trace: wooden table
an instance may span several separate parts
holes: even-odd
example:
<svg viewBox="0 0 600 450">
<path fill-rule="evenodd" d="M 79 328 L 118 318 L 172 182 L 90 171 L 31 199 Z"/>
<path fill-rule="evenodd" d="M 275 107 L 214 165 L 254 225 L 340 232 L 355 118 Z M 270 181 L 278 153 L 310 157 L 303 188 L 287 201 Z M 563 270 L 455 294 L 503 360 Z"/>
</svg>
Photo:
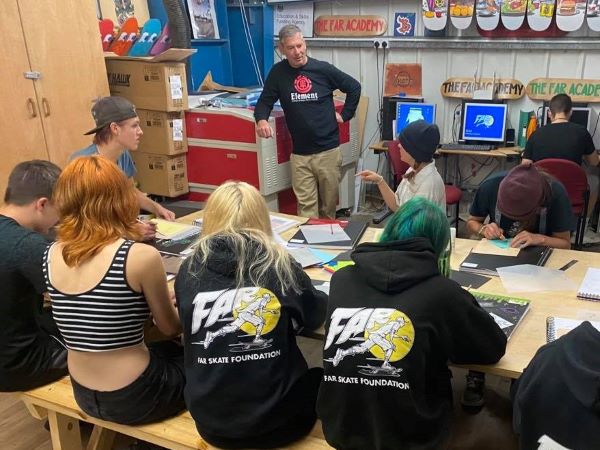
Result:
<svg viewBox="0 0 600 450">
<path fill-rule="evenodd" d="M 575 290 L 563 292 L 545 292 L 508 294 L 505 290 L 499 277 L 493 277 L 477 291 L 513 296 L 530 300 L 530 309 L 512 335 L 508 343 L 505 356 L 495 365 L 472 365 L 464 367 L 509 378 L 518 378 L 540 347 L 546 343 L 546 317 L 553 316 L 577 319 L 600 320 L 600 302 L 585 301 L 577 299 Z M 565 272 L 578 288 L 588 267 L 600 267 L 600 254 L 580 251 L 555 249 L 545 266 L 549 268 L 558 269 L 573 259 L 579 261 Z M 456 270 L 472 248 L 478 241 L 466 239 L 456 239 L 455 248 L 451 257 L 451 268 Z M 304 271 L 313 279 L 328 281 L 331 277 L 330 273 L 320 268 L 309 268 Z M 381 230 L 369 227 L 360 242 L 371 242 L 376 240 Z M 201 216 L 201 211 L 181 218 L 182 222 L 190 223 L 194 219 Z M 282 238 L 288 240 L 297 230 L 297 226 L 281 234 Z M 320 338 L 324 338 L 324 329 L 319 329 L 316 333 Z M 299 217 L 280 214 L 285 217 L 300 219 Z"/>
</svg>

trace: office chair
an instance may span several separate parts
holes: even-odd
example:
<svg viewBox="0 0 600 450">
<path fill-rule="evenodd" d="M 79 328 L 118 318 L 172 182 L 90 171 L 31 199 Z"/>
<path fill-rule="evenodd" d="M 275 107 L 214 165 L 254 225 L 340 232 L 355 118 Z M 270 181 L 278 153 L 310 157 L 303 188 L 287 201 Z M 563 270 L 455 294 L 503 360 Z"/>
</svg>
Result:
<svg viewBox="0 0 600 450">
<path fill-rule="evenodd" d="M 577 217 L 577 222 L 575 240 L 575 249 L 581 249 L 583 243 L 590 192 L 586 173 L 580 165 L 568 160 L 553 158 L 536 161 L 534 165 L 552 176 L 562 183 L 566 190 L 571 204 L 573 214 Z"/>
</svg>

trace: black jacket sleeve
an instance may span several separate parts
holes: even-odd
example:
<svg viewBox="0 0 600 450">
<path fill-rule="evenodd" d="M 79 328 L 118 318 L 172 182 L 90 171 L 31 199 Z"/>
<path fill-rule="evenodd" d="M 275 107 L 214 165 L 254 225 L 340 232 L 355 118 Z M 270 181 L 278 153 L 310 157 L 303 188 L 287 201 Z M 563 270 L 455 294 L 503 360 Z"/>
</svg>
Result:
<svg viewBox="0 0 600 450">
<path fill-rule="evenodd" d="M 481 308 L 473 296 L 456 284 L 449 293 L 449 300 L 452 304 L 446 317 L 446 326 L 448 353 L 450 361 L 456 364 L 492 364 L 496 362 L 504 355 L 507 341 L 506 335 L 495 322 L 491 315 Z"/>
<path fill-rule="evenodd" d="M 279 98 L 279 93 L 276 80 L 277 76 L 277 70 L 275 65 L 269 73 L 265 81 L 262 92 L 255 107 L 254 114 L 255 121 L 264 120 L 268 120 L 274 104 Z"/>
<path fill-rule="evenodd" d="M 299 307 L 302 318 L 302 325 L 309 330 L 315 330 L 322 326 L 325 320 L 328 300 L 328 296 L 324 293 L 314 288 L 310 279 L 299 265 L 294 266 L 301 291 L 299 298 Z"/>
<path fill-rule="evenodd" d="M 329 65 L 329 75 L 334 86 L 341 91 L 346 94 L 345 104 L 342 110 L 341 115 L 344 121 L 350 120 L 354 115 L 360 99 L 361 89 L 360 83 L 354 78 L 338 69 L 334 65 Z"/>
</svg>

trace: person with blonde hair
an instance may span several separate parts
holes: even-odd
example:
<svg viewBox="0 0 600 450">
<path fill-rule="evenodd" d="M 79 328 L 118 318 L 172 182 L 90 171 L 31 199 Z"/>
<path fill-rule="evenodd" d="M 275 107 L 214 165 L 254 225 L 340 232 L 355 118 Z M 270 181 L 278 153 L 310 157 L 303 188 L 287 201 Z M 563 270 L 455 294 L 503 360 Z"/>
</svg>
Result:
<svg viewBox="0 0 600 450">
<path fill-rule="evenodd" d="M 316 329 L 325 321 L 326 295 L 313 289 L 308 277 L 282 246 L 274 241 L 267 205 L 258 191 L 248 183 L 231 181 L 217 188 L 209 198 L 204 212 L 202 233 L 195 251 L 181 267 L 175 283 L 181 321 L 184 330 L 186 383 L 185 394 L 186 404 L 202 437 L 212 445 L 224 448 L 268 448 L 284 446 L 308 434 L 316 421 L 315 403 L 322 372 L 320 368 L 309 369 L 297 345 L 295 335 L 301 328 Z"/>
<path fill-rule="evenodd" d="M 68 350 L 68 366 L 75 398 L 80 408 L 92 417 L 125 424 L 137 424 L 155 421 L 175 414 L 185 408 L 183 394 L 184 380 L 182 347 L 170 341 L 147 347 L 144 342 L 144 324 L 151 315 L 159 330 L 167 336 L 177 336 L 181 330 L 176 310 L 169 293 L 165 273 L 159 253 L 151 246 L 133 242 L 140 237 L 136 222 L 139 210 L 134 187 L 114 163 L 98 155 L 74 159 L 64 170 L 57 183 L 54 195 L 60 218 L 56 242 L 45 252 L 44 265 L 47 289 L 51 300 L 54 318 Z"/>
</svg>

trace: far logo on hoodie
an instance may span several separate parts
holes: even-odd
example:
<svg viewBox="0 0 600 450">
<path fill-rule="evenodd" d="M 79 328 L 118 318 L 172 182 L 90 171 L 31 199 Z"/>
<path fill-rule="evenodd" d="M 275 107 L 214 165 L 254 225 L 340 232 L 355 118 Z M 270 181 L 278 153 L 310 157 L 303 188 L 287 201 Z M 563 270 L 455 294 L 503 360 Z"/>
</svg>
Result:
<svg viewBox="0 0 600 450">
<path fill-rule="evenodd" d="M 386 376 L 399 377 L 402 369 L 391 364 L 404 358 L 410 351 L 413 345 L 415 332 L 411 321 L 406 314 L 392 308 L 336 308 L 332 314 L 324 349 L 326 353 L 331 346 L 335 351 L 334 357 L 324 360 L 332 363 L 335 368 L 344 360 L 359 355 L 367 354 L 366 360 L 375 362 L 361 365 L 357 364 L 358 372 L 364 375 L 375 376 Z M 348 346 L 348 342 L 353 344 Z"/>
<path fill-rule="evenodd" d="M 267 348 L 271 346 L 272 339 L 265 338 L 277 325 L 280 317 L 281 305 L 276 295 L 270 290 L 260 287 L 247 287 L 237 290 L 226 290 L 198 293 L 193 301 L 194 305 L 191 332 L 192 336 L 201 335 L 205 331 L 203 340 L 194 342 L 192 344 L 202 345 L 206 350 L 217 341 L 227 335 L 232 335 L 236 337 L 237 343 L 229 344 L 229 352 L 248 352 Z"/>
</svg>

